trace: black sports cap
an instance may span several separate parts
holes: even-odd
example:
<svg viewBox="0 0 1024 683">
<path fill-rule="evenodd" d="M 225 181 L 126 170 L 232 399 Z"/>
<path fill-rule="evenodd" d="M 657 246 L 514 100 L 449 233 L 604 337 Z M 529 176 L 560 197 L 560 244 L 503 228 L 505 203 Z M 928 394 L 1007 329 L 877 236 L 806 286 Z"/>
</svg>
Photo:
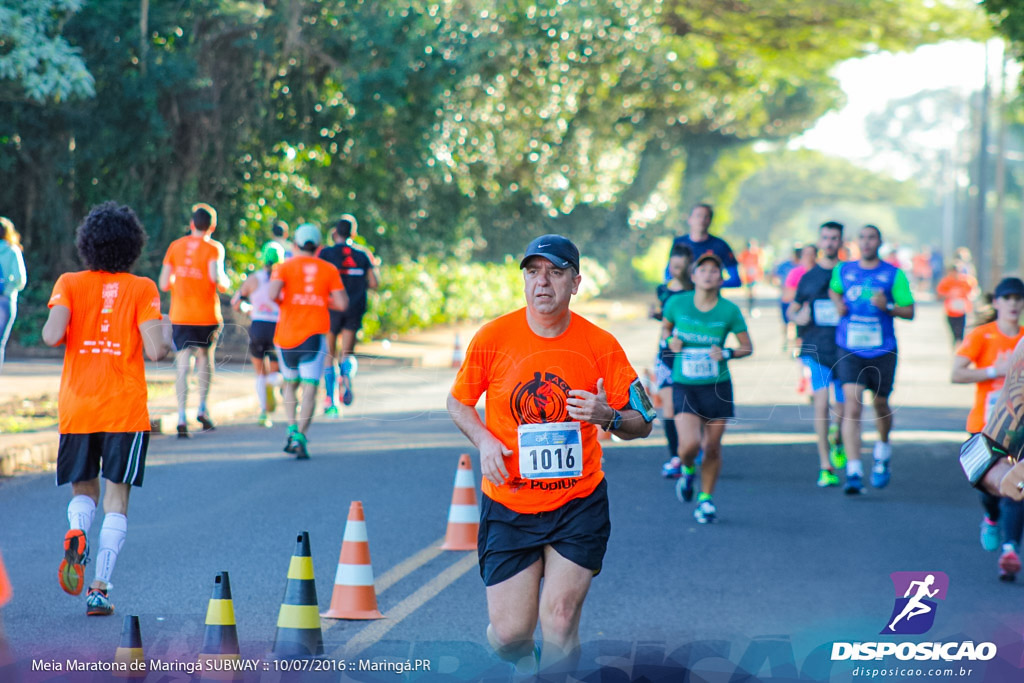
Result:
<svg viewBox="0 0 1024 683">
<path fill-rule="evenodd" d="M 994 298 L 1006 297 L 1015 295 L 1024 298 L 1024 281 L 1016 277 L 1008 277 L 1001 280 L 996 286 L 993 294 Z"/>
<path fill-rule="evenodd" d="M 557 267 L 562 269 L 572 266 L 578 274 L 580 270 L 580 261 L 579 250 L 573 242 L 564 236 L 553 234 L 547 234 L 539 237 L 530 242 L 520 263 L 520 268 L 524 267 L 531 256 L 540 256 L 548 260 Z"/>
</svg>

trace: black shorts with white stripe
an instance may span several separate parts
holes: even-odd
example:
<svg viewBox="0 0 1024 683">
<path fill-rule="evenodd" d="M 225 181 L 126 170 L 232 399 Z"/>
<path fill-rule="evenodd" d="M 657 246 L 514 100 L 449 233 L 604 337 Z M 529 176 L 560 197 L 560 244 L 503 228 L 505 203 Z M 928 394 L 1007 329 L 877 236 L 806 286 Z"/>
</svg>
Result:
<svg viewBox="0 0 1024 683">
<path fill-rule="evenodd" d="M 110 482 L 142 486 L 149 441 L 149 432 L 121 432 L 115 433 L 99 432 L 87 434 L 60 434 L 57 464 L 56 482 L 58 486 L 68 483 L 75 483 L 93 480 L 100 475 L 102 463 L 102 476 Z"/>
</svg>

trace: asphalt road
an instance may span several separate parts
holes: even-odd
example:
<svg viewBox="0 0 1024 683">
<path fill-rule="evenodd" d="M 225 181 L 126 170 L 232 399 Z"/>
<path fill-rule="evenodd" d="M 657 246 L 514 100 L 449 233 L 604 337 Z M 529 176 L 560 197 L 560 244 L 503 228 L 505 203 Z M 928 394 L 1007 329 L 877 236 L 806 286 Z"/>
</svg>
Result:
<svg viewBox="0 0 1024 683">
<path fill-rule="evenodd" d="M 603 573 L 594 581 L 582 619 L 583 671 L 605 666 L 603 680 L 682 680 L 682 665 L 690 668 L 690 680 L 786 680 L 802 672 L 813 680 L 853 680 L 851 662 L 827 662 L 833 641 L 878 641 L 897 597 L 889 574 L 898 571 L 945 571 L 951 585 L 927 640 L 994 641 L 1000 654 L 968 680 L 1020 680 L 1024 585 L 996 581 L 996 555 L 982 552 L 977 539 L 980 509 L 955 460 L 971 390 L 946 383 L 951 355 L 938 308 L 924 307 L 917 322 L 899 325 L 904 352 L 898 384 L 895 453 L 891 486 L 856 498 L 815 487 L 816 460 L 806 400 L 795 394 L 796 364 L 781 352 L 776 308 L 765 306 L 751 324 L 756 356 L 734 364 L 740 418 L 727 434 L 724 471 L 717 494 L 720 523 L 700 527 L 658 471 L 667 454 L 659 429 L 648 441 L 609 444 L 605 459 L 614 526 Z M 207 604 L 217 572 L 229 571 L 243 658 L 264 658 L 270 651 L 297 531 L 309 531 L 320 607 L 328 605 L 350 501 L 363 501 L 380 607 L 387 619 L 372 622 L 324 621 L 325 650 L 335 662 L 429 660 L 432 671 L 407 674 L 411 679 L 508 680 L 511 670 L 489 653 L 484 635 L 487 620 L 483 586 L 472 553 L 440 551 L 459 453 L 471 452 L 478 482 L 478 459 L 442 410 L 455 371 L 365 367 L 357 380 L 357 405 L 340 421 L 317 420 L 310 434 L 311 461 L 297 462 L 282 454 L 284 427 L 226 426 L 183 443 L 165 436 L 153 438 L 144 487 L 132 494 L 127 542 L 118 560 L 111 593 L 118 615 L 139 614 L 146 657 L 190 662 L 201 649 Z M 68 490 L 54 488 L 52 475 L 29 475 L 0 481 L 0 543 L 16 596 L 2 614 L 16 673 L 24 680 L 80 680 L 75 676 L 31 671 L 33 661 L 109 661 L 119 642 L 121 618 L 85 618 L 83 600 L 65 595 L 56 583 Z M 652 354 L 656 324 L 629 317 L 607 321 L 639 368 Z M 393 674 L 365 672 L 364 680 L 402 680 Z M 148 681 L 189 679 L 180 674 L 150 674 Z M 254 678 L 280 681 L 282 674 L 270 667 Z M 338 680 L 334 672 L 302 678 Z"/>
</svg>

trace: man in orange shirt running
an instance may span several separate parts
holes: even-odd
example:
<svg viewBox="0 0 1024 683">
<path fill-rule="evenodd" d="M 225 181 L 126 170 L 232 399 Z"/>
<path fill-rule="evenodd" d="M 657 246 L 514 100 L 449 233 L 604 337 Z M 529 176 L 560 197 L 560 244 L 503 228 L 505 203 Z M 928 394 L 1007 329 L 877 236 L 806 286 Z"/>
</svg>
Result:
<svg viewBox="0 0 1024 683">
<path fill-rule="evenodd" d="M 186 411 L 188 391 L 188 373 L 193 356 L 199 383 L 199 404 L 196 418 L 206 432 L 215 429 L 207 411 L 207 400 L 213 376 L 215 347 L 222 323 L 222 319 L 218 289 L 225 292 L 229 284 L 224 271 L 224 245 L 210 238 L 217 225 L 216 211 L 206 203 L 193 206 L 190 234 L 171 243 L 166 252 L 159 278 L 160 290 L 171 292 L 170 320 L 173 326 L 173 341 L 175 350 L 179 352 L 176 359 L 177 372 L 176 387 L 178 407 L 178 438 L 189 438 Z"/>
<path fill-rule="evenodd" d="M 479 533 L 479 565 L 486 588 L 489 617 L 487 639 L 501 658 L 533 665 L 537 657 L 542 670 L 559 661 L 571 668 L 579 648 L 578 632 L 582 606 L 593 576 L 600 571 L 610 531 L 607 490 L 598 435 L 599 426 L 626 440 L 648 436 L 655 413 L 636 374 L 615 338 L 568 308 L 580 285 L 579 253 L 573 242 L 559 235 L 543 235 L 530 243 L 521 264 L 527 306 L 488 323 L 473 338 L 447 401 L 447 409 L 456 425 L 480 451 L 483 496 Z M 476 403 L 486 391 L 486 425 L 477 413 Z M 539 620 L 544 647 L 538 652 L 532 637 Z"/>
<path fill-rule="evenodd" d="M 116 560 L 126 537 L 127 525 L 126 513 L 131 486 L 142 486 L 150 428 L 143 354 L 151 360 L 160 360 L 172 350 L 161 316 L 159 294 L 153 281 L 128 273 L 141 252 L 147 238 L 132 209 L 109 202 L 95 207 L 78 228 L 76 245 L 86 271 L 64 274 L 58 279 L 49 302 L 50 313 L 42 331 L 43 342 L 50 346 L 66 345 L 59 397 L 59 443 L 56 484 L 71 483 L 73 496 L 66 511 L 70 528 L 64 539 L 65 556 L 59 568 L 59 583 L 66 592 L 78 596 L 84 586 L 84 566 L 89 556 L 87 538 L 100 496 L 100 475 L 107 480 L 103 500 L 105 514 L 100 531 L 94 579 L 87 594 L 86 615 L 109 615 L 114 611 L 107 592 Z"/>
<path fill-rule="evenodd" d="M 322 242 L 319 227 L 306 222 L 296 229 L 294 241 L 297 250 L 293 257 L 275 266 L 271 275 L 269 298 L 279 302 L 280 312 L 274 336 L 284 382 L 284 406 L 289 425 L 285 452 L 294 453 L 297 459 L 308 459 L 307 433 L 315 408 L 316 394 L 325 363 L 329 357 L 326 336 L 330 329 L 329 310 L 344 311 L 349 303 L 338 269 L 315 255 Z M 298 384 L 304 384 L 301 407 L 296 421 Z"/>
<path fill-rule="evenodd" d="M 972 276 L 958 272 L 956 265 L 952 265 L 947 268 L 947 274 L 941 279 L 936 288 L 937 295 L 943 299 L 947 321 L 953 337 L 954 346 L 963 341 L 967 315 L 972 311 L 972 304 L 971 299 L 977 287 L 977 282 Z"/>
</svg>

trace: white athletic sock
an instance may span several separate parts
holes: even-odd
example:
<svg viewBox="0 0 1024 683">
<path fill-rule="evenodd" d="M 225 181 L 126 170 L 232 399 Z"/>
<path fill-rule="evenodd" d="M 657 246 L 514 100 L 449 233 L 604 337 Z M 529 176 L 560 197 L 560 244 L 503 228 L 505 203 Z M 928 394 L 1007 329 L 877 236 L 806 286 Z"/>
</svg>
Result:
<svg viewBox="0 0 1024 683">
<path fill-rule="evenodd" d="M 847 475 L 848 476 L 854 475 L 863 476 L 863 465 L 860 459 L 848 459 L 846 467 Z"/>
<path fill-rule="evenodd" d="M 96 508 L 96 503 L 88 495 L 75 495 L 69 503 L 67 511 L 67 516 L 70 529 L 79 529 L 88 532 L 93 522 Z"/>
<path fill-rule="evenodd" d="M 106 513 L 104 518 L 99 537 L 99 550 L 96 557 L 95 580 L 109 584 L 112 573 L 119 553 L 125 541 L 127 528 L 127 520 L 125 515 L 117 513 Z"/>
<path fill-rule="evenodd" d="M 267 409 L 267 396 L 266 392 L 267 382 L 267 375 L 256 375 L 255 380 L 256 391 L 261 411 L 265 413 Z"/>
<path fill-rule="evenodd" d="M 878 441 L 874 445 L 874 459 L 885 462 L 890 460 L 892 453 L 892 448 L 890 443 Z"/>
<path fill-rule="evenodd" d="M 280 372 L 273 372 L 266 375 L 267 381 L 271 386 L 276 387 L 280 387 L 283 383 L 283 377 Z"/>
</svg>

